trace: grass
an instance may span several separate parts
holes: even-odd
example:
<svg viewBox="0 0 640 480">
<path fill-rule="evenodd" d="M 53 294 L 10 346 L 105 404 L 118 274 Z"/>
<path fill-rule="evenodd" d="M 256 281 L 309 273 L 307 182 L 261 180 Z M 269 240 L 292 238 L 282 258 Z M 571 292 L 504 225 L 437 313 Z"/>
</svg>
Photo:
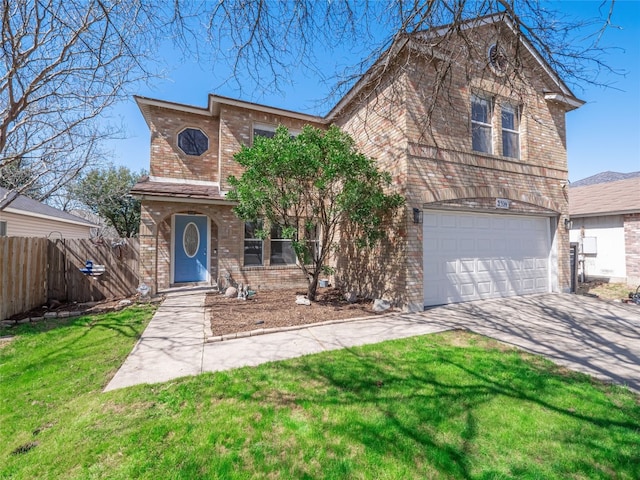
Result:
<svg viewBox="0 0 640 480">
<path fill-rule="evenodd" d="M 547 479 L 640 478 L 640 398 L 625 388 L 601 384 L 589 377 L 558 368 L 546 360 L 514 350 L 492 340 L 464 332 L 449 332 L 320 354 L 282 362 L 102 393 L 102 389 L 127 354 L 152 312 L 147 309 L 129 309 L 122 312 L 79 319 L 56 325 L 21 326 L 15 339 L 0 349 L 0 478 L 24 479 L 41 478 L 255 479 L 350 478 L 364 479 L 451 478 L 473 479 L 542 478 Z"/>
<path fill-rule="evenodd" d="M 635 293 L 637 286 L 633 286 L 622 283 L 611 283 L 599 281 L 591 281 L 593 282 L 579 283 L 578 286 L 578 293 L 585 293 L 595 295 L 604 300 L 619 300 L 628 298 L 629 291 Z"/>
</svg>

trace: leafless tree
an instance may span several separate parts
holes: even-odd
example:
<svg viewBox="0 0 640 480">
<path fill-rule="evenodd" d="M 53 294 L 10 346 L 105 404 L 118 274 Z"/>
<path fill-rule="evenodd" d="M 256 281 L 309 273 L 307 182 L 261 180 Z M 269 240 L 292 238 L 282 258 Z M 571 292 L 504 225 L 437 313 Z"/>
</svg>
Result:
<svg viewBox="0 0 640 480">
<path fill-rule="evenodd" d="M 160 14 L 167 10 L 136 0 L 108 1 L 104 0 L 0 0 L 0 19 L 2 26 L 0 53 L 0 174 L 6 183 L 11 183 L 11 173 L 23 172 L 16 187 L 25 191 L 37 185 L 40 199 L 49 198 L 87 167 L 104 161 L 102 141 L 120 133 L 120 128 L 101 116 L 109 107 L 131 93 L 130 87 L 152 76 L 154 45 L 161 39 L 153 27 L 167 18 Z"/>
<path fill-rule="evenodd" d="M 230 70 L 230 78 L 241 89 L 245 80 L 250 77 L 255 84 L 268 89 L 279 88 L 286 83 L 292 71 L 305 67 L 320 78 L 327 78 L 327 70 L 314 57 L 319 44 L 324 52 L 347 48 L 363 55 L 362 63 L 347 66 L 342 72 L 334 72 L 330 80 L 335 87 L 333 93 L 340 97 L 377 59 L 378 65 L 391 65 L 398 46 L 407 41 L 408 34 L 445 27 L 439 38 L 450 40 L 452 36 L 471 45 L 462 26 L 466 20 L 501 12 L 509 16 L 518 34 L 526 36 L 548 64 L 571 85 L 604 82 L 601 77 L 602 71 L 611 71 L 603 60 L 605 52 L 600 43 L 604 30 L 612 27 L 611 18 L 615 0 L 602 0 L 599 18 L 570 18 L 551 8 L 549 2 L 534 0 L 392 0 L 385 1 L 353 0 L 316 1 L 312 0 L 292 0 L 284 1 L 258 0 L 250 2 L 242 0 L 226 0 L 204 5 L 200 16 L 206 16 L 210 42 L 216 45 L 212 64 L 225 61 Z"/>
<path fill-rule="evenodd" d="M 219 0 L 176 0 L 170 3 L 157 0 L 0 0 L 1 41 L 0 52 L 0 175 L 5 184 L 18 179 L 22 190 L 38 188 L 40 198 L 50 198 L 89 165 L 104 162 L 103 140 L 121 134 L 121 129 L 103 117 L 110 106 L 129 95 L 143 81 L 151 78 L 159 60 L 159 45 L 169 37 L 181 47 L 207 61 L 218 71 L 226 64 L 231 80 L 241 89 L 249 78 L 256 87 L 274 91 L 287 83 L 293 71 L 303 69 L 334 86 L 332 99 L 341 96 L 375 63 L 374 73 L 400 74 L 408 56 L 397 56 L 413 33 L 447 25 L 440 36 L 473 47 L 461 25 L 468 19 L 497 12 L 508 13 L 517 35 L 525 35 L 549 64 L 569 83 L 604 82 L 599 75 L 606 67 L 600 42 L 602 32 L 609 27 L 614 0 L 603 0 L 601 18 L 590 20 L 565 19 L 537 0 L 320 0 Z M 363 58 L 362 62 L 337 71 L 338 62 L 329 68 L 315 57 L 319 45 L 325 51 L 346 50 Z M 448 70 L 466 51 L 462 49 L 440 65 L 430 98 L 445 98 Z"/>
</svg>

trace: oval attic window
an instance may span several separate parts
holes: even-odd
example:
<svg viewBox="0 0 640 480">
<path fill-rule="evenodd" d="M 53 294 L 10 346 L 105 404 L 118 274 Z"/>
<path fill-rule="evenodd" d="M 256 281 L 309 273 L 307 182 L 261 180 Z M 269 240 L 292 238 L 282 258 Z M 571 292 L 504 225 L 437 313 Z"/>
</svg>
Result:
<svg viewBox="0 0 640 480">
<path fill-rule="evenodd" d="M 492 44 L 488 51 L 488 57 L 489 63 L 494 72 L 501 75 L 505 73 L 507 68 L 508 64 L 507 56 L 504 50 L 496 44 Z"/>
<path fill-rule="evenodd" d="M 203 154 L 208 148 L 208 138 L 200 129 L 192 128 L 187 128 L 178 133 L 178 146 L 186 155 L 198 156 Z"/>
</svg>

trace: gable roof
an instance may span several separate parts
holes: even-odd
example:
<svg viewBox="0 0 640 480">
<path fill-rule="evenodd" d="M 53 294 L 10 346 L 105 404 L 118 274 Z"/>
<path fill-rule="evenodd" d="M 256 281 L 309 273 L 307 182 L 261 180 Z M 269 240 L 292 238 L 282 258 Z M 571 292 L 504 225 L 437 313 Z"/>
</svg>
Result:
<svg viewBox="0 0 640 480">
<path fill-rule="evenodd" d="M 557 73 L 542 56 L 528 38 L 518 30 L 516 26 L 507 13 L 501 12 L 470 19 L 459 24 L 451 24 L 420 31 L 402 36 L 395 40 L 389 48 L 383 52 L 368 70 L 337 103 L 325 117 L 328 122 L 332 121 L 358 94 L 365 87 L 373 80 L 379 77 L 380 71 L 384 71 L 387 66 L 382 60 L 398 54 L 406 47 L 410 47 L 416 40 L 421 42 L 421 49 L 426 51 L 432 56 L 441 58 L 443 55 L 427 44 L 430 40 L 433 45 L 434 41 L 441 38 L 453 28 L 457 30 L 465 30 L 502 22 L 513 32 L 557 88 L 557 91 L 543 91 L 545 99 L 565 104 L 571 110 L 581 107 L 585 102 L 577 98 Z"/>
<path fill-rule="evenodd" d="M 640 178 L 636 177 L 626 179 L 577 187 L 573 187 L 569 189 L 569 204 L 570 216 L 574 217 L 578 217 L 635 213 L 640 212 Z"/>
<path fill-rule="evenodd" d="M 0 204 L 0 211 L 5 211 L 11 213 L 21 214 L 38 217 L 53 219 L 58 221 L 91 227 L 100 227 L 97 225 L 79 217 L 37 201 L 26 196 L 15 193 L 17 192 L 0 187 L 0 199 L 5 199 Z"/>
</svg>

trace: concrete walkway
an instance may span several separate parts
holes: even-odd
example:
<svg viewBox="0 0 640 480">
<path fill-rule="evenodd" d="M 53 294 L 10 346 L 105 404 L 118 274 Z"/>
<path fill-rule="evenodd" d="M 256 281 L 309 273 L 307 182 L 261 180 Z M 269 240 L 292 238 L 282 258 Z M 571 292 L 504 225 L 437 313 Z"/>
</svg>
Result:
<svg viewBox="0 0 640 480">
<path fill-rule="evenodd" d="M 127 359 L 105 390 L 111 390 L 141 383 L 157 383 L 183 376 L 249 366 L 332 350 L 454 329 L 470 330 L 547 357 L 559 364 L 640 391 L 640 308 L 636 306 L 610 303 L 586 297 L 564 294 L 550 294 L 480 301 L 439 307 L 415 314 L 397 314 L 356 321 L 319 326 L 211 343 L 205 343 L 208 327 L 204 311 L 205 290 L 187 290 L 169 294 Z"/>
</svg>

